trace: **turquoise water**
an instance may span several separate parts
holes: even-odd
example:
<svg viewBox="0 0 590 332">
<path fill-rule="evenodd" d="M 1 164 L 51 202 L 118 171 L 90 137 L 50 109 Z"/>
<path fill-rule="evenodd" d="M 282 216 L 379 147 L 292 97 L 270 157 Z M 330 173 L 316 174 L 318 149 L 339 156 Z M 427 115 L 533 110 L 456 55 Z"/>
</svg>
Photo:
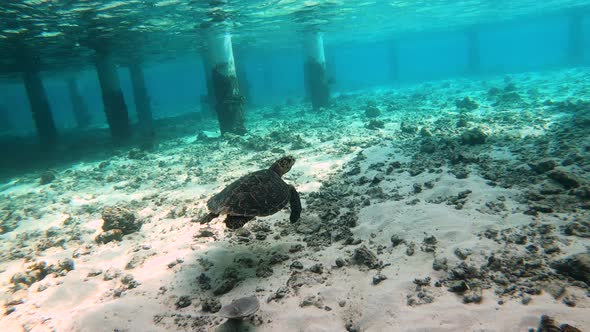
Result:
<svg viewBox="0 0 590 332">
<path fill-rule="evenodd" d="M 0 2 L 0 305 L 0 331 L 349 331 L 559 331 L 559 323 L 569 323 L 580 331 L 590 325 L 590 246 L 590 107 L 590 1 L 485 1 L 189 0 L 74 1 L 58 0 L 21 0 Z"/>
<path fill-rule="evenodd" d="M 254 105 L 272 105 L 304 97 L 301 42 L 301 31 L 312 28 L 324 31 L 326 58 L 334 82 L 332 90 L 337 92 L 460 76 L 466 72 L 468 59 L 466 30 L 477 29 L 481 73 L 508 73 L 567 65 L 569 12 L 584 13 L 589 3 L 585 1 L 264 1 L 203 2 L 197 1 L 126 1 L 73 3 L 68 1 L 10 1 L 0 5 L 3 18 L 0 24 L 0 62 L 3 75 L 0 107 L 14 134 L 21 135 L 34 131 L 27 99 L 20 80 L 17 60 L 24 44 L 34 50 L 34 57 L 38 59 L 49 101 L 59 128 L 76 127 L 63 81 L 67 77 L 75 76 L 95 125 L 103 125 L 105 121 L 98 84 L 93 66 L 93 41 L 108 38 L 118 65 L 123 92 L 130 110 L 134 104 L 125 63 L 140 53 L 144 63 L 146 82 L 156 118 L 200 110 L 200 97 L 206 90 L 202 61 L 205 45 L 204 31 L 199 26 L 212 20 L 211 13 L 221 9 L 229 16 L 227 29 L 232 33 L 236 60 L 245 85 L 249 86 L 249 104 Z M 582 23 L 582 48 L 587 49 L 590 39 L 588 35 L 589 22 L 586 17 Z"/>
</svg>

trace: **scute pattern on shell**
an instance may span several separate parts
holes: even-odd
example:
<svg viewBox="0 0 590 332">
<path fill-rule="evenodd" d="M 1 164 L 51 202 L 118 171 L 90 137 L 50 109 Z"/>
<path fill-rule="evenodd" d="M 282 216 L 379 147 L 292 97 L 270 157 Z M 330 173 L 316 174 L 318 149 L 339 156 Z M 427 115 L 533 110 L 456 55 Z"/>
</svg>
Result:
<svg viewBox="0 0 590 332">
<path fill-rule="evenodd" d="M 215 213 L 224 213 L 232 215 L 249 216 L 266 216 L 271 215 L 279 211 L 286 206 L 289 201 L 289 187 L 278 174 L 270 170 L 261 170 L 246 175 L 230 184 L 223 190 L 208 201 L 208 208 Z"/>
</svg>

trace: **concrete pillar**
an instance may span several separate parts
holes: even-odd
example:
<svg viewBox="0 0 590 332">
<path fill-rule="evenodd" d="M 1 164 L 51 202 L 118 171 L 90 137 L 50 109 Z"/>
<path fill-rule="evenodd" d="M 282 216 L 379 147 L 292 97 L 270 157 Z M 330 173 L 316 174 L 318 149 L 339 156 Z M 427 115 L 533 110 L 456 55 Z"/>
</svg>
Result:
<svg viewBox="0 0 590 332">
<path fill-rule="evenodd" d="M 568 17 L 568 36 L 567 55 L 569 64 L 575 66 L 583 64 L 584 60 L 584 45 L 583 25 L 582 27 L 583 19 L 583 12 L 577 11 L 571 11 Z"/>
<path fill-rule="evenodd" d="M 39 72 L 31 68 L 27 68 L 24 73 L 24 84 L 37 130 L 41 145 L 47 147 L 55 145 L 57 137 L 57 131 L 42 81 L 39 75 Z"/>
<path fill-rule="evenodd" d="M 133 92 L 134 99 L 136 107 L 136 111 L 138 116 L 140 130 L 144 136 L 152 137 L 154 133 L 153 130 L 153 121 L 150 100 L 146 89 L 144 73 L 141 64 L 138 60 L 134 60 L 129 66 L 129 70 Z"/>
<path fill-rule="evenodd" d="M 317 32 L 308 32 L 304 38 L 304 49 L 305 53 L 304 72 L 306 88 L 314 110 L 319 110 L 320 107 L 327 107 L 329 104 L 329 95 L 330 95 L 328 79 L 326 73 L 326 64 L 324 52 L 323 37 L 321 33 Z"/>
<path fill-rule="evenodd" d="M 87 108 L 81 95 L 80 94 L 76 80 L 73 78 L 67 78 L 66 83 L 68 90 L 72 107 L 72 111 L 78 128 L 85 128 L 89 126 L 90 120 L 90 116 Z"/>
<path fill-rule="evenodd" d="M 471 28 L 466 31 L 467 43 L 467 70 L 469 74 L 476 74 L 480 72 L 480 66 L 481 62 L 480 57 L 480 53 L 479 30 L 476 28 Z"/>
<path fill-rule="evenodd" d="M 110 128 L 112 137 L 116 141 L 123 141 L 129 138 L 131 134 L 130 129 L 127 106 L 126 106 L 121 88 L 117 70 L 112 58 L 109 54 L 99 53 L 96 58 L 96 68 L 101 88 L 105 114 Z"/>
<path fill-rule="evenodd" d="M 215 96 L 215 109 L 219 122 L 220 129 L 222 134 L 229 133 L 241 135 L 246 133 L 244 121 L 243 108 L 244 101 L 240 91 L 235 66 L 232 47 L 231 36 L 229 33 L 216 32 L 209 35 L 208 45 L 209 56 L 211 63 L 211 79 Z"/>
</svg>

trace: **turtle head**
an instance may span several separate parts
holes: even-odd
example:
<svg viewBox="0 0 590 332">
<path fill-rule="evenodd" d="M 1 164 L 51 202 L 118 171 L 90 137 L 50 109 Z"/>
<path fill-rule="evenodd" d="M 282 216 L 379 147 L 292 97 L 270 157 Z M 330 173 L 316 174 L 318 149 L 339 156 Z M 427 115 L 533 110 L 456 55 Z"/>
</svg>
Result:
<svg viewBox="0 0 590 332">
<path fill-rule="evenodd" d="M 291 156 L 284 156 L 275 162 L 270 168 L 272 170 L 278 174 L 280 176 L 284 175 L 285 174 L 290 171 L 295 162 L 295 159 Z"/>
</svg>

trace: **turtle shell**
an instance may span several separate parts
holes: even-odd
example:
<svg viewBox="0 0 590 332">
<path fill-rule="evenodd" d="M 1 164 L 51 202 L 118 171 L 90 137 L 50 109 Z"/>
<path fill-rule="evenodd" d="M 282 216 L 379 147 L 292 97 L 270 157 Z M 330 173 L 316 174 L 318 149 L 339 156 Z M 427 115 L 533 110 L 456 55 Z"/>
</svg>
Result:
<svg viewBox="0 0 590 332">
<path fill-rule="evenodd" d="M 282 179 L 278 174 L 271 170 L 261 170 L 246 175 L 230 184 L 219 193 L 214 196 L 208 201 L 207 205 L 210 211 L 214 213 L 242 216 L 266 216 L 271 215 L 279 211 L 286 206 L 289 201 L 290 191 L 290 187 Z"/>
</svg>

